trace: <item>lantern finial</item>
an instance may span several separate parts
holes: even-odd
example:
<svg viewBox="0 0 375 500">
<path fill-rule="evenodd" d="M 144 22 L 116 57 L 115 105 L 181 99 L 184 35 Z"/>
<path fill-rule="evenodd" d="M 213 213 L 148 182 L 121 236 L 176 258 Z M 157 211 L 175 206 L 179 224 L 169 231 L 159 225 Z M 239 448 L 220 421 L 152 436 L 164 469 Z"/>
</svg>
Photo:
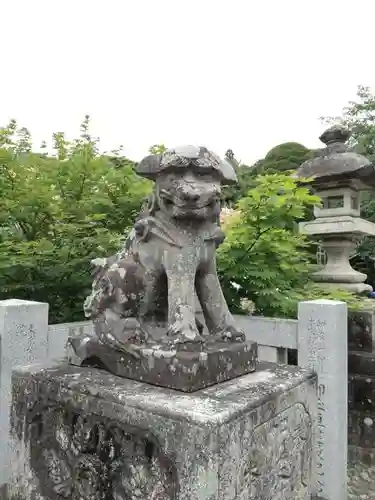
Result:
<svg viewBox="0 0 375 500">
<path fill-rule="evenodd" d="M 320 141 L 328 146 L 335 143 L 344 143 L 348 140 L 351 135 L 350 131 L 345 127 L 341 125 L 334 125 L 328 129 L 319 137 Z"/>
</svg>

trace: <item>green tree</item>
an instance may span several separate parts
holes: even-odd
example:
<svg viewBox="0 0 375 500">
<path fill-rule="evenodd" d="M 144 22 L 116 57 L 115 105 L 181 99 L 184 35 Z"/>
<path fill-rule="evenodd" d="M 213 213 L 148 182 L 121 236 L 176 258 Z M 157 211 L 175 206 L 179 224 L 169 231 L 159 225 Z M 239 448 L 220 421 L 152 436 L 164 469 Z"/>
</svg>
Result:
<svg viewBox="0 0 375 500">
<path fill-rule="evenodd" d="M 258 169 L 258 173 L 266 174 L 279 173 L 297 169 L 300 165 L 310 157 L 311 151 L 301 144 L 293 142 L 287 142 L 276 146 L 267 153 L 264 159 L 259 162 Z"/>
<path fill-rule="evenodd" d="M 371 160 L 375 160 L 375 93 L 369 86 L 359 85 L 357 89 L 357 97 L 355 101 L 350 101 L 347 106 L 343 109 L 341 116 L 331 117 L 322 117 L 321 120 L 325 123 L 331 125 L 339 123 L 347 127 L 351 132 L 351 137 L 349 141 L 350 146 L 357 152 L 366 156 Z"/>
<path fill-rule="evenodd" d="M 253 181 L 256 173 L 252 172 L 252 168 L 242 164 L 234 164 L 233 166 L 237 176 L 238 183 L 234 185 L 224 186 L 222 190 L 222 194 L 221 198 L 223 206 L 232 208 L 241 198 L 245 196 L 253 184 Z"/>
<path fill-rule="evenodd" d="M 238 185 L 225 187 L 223 190 L 222 199 L 224 206 L 233 207 L 242 197 L 246 196 L 249 190 L 256 185 L 255 180 L 258 175 L 286 172 L 297 168 L 311 156 L 312 152 L 303 145 L 292 142 L 278 145 L 271 149 L 267 154 L 264 159 L 259 160 L 251 166 L 244 165 L 236 160 L 231 149 L 227 150 L 225 157 L 234 166 L 238 179 Z"/>
<path fill-rule="evenodd" d="M 74 321 L 82 318 L 82 303 L 91 286 L 90 261 L 93 257 L 109 255 L 118 249 L 124 234 L 130 227 L 144 199 L 150 189 L 150 183 L 138 177 L 134 172 L 130 161 L 118 158 L 117 166 L 110 157 L 98 153 L 98 141 L 89 135 L 89 116 L 82 122 L 80 138 L 68 142 L 63 133 L 54 133 L 54 156 L 32 152 L 31 138 L 23 129 L 19 130 L 14 121 L 0 131 L 0 299 L 14 297 L 48 302 L 50 306 L 50 322 Z"/>
<path fill-rule="evenodd" d="M 319 198 L 311 194 L 306 186 L 297 184 L 288 174 L 269 174 L 255 178 L 254 185 L 238 203 L 237 210 L 223 225 L 226 235 L 226 239 L 218 251 L 218 267 L 226 298 L 232 311 L 243 312 L 243 302 L 249 301 L 253 302 L 256 313 L 268 316 L 282 316 L 295 317 L 298 301 L 307 298 L 322 297 L 322 292 L 309 280 L 314 267 L 311 263 L 308 240 L 295 229 L 295 220 L 303 218 L 306 211 L 319 202 Z M 352 295 L 346 292 L 336 291 L 328 296 L 344 298 L 350 302 L 354 302 Z"/>
<path fill-rule="evenodd" d="M 156 144 L 152 146 L 148 150 L 150 154 L 163 154 L 167 149 L 167 147 L 163 144 Z"/>
</svg>

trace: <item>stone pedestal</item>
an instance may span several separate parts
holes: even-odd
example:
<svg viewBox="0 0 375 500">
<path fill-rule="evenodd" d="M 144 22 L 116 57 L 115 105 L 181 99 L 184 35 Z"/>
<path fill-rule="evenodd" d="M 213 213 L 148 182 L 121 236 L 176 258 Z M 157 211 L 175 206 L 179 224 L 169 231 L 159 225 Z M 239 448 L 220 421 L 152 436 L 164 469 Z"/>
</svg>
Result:
<svg viewBox="0 0 375 500">
<path fill-rule="evenodd" d="M 127 378 L 185 392 L 192 392 L 255 371 L 257 356 L 257 344 L 253 342 L 233 342 L 215 341 L 197 345 L 199 350 L 193 351 L 173 348 L 154 343 L 149 345 L 134 346 L 131 354 L 126 352 L 116 351 L 111 347 L 101 343 L 94 337 L 85 337 L 83 345 L 81 339 L 68 339 L 68 362 L 77 366 L 93 366 L 104 369 L 118 376 Z M 76 356 L 80 351 L 81 357 Z"/>
<path fill-rule="evenodd" d="M 323 217 L 310 221 L 300 223 L 300 231 L 310 236 L 321 239 L 323 248 L 326 252 L 327 256 L 327 262 L 324 268 L 313 274 L 312 278 L 317 282 L 322 284 L 325 288 L 332 286 L 336 288 L 340 288 L 360 294 L 371 291 L 372 287 L 364 282 L 367 278 L 365 274 L 359 272 L 353 269 L 350 263 L 350 257 L 358 245 L 358 243 L 365 235 L 375 235 L 375 225 L 367 221 L 360 218 L 347 215 Z"/>
<path fill-rule="evenodd" d="M 13 480 L 10 493 L 23 499 L 56 500 L 62 498 L 136 500 L 309 500 L 315 492 L 312 455 L 314 410 L 316 406 L 316 381 L 312 374 L 298 368 L 259 363 L 257 372 L 189 394 L 120 378 L 98 369 L 59 365 L 52 368 L 30 367 L 18 370 L 13 376 L 13 437 L 18 454 L 14 462 Z M 107 496 L 100 496 L 104 490 Z"/>
</svg>

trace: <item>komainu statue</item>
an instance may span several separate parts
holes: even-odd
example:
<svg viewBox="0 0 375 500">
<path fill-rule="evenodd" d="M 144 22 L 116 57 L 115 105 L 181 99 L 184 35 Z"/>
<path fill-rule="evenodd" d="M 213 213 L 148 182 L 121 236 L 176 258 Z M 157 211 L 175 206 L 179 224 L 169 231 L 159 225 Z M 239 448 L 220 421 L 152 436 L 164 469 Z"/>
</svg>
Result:
<svg viewBox="0 0 375 500">
<path fill-rule="evenodd" d="M 190 391 L 255 370 L 256 344 L 245 342 L 245 335 L 238 327 L 226 304 L 216 271 L 216 248 L 224 239 L 219 222 L 221 185 L 237 182 L 236 175 L 231 165 L 203 147 L 185 146 L 168 150 L 163 154 L 146 156 L 137 166 L 137 174 L 154 181 L 153 192 L 130 233 L 123 248 L 117 255 L 92 261 L 95 267 L 92 292 L 84 304 L 85 314 L 93 320 L 94 335 L 69 339 L 70 362 L 76 364 L 93 364 L 109 370 L 118 375 L 164 386 Z M 204 328 L 196 315 L 196 296 L 201 306 L 208 333 L 203 333 Z"/>
</svg>

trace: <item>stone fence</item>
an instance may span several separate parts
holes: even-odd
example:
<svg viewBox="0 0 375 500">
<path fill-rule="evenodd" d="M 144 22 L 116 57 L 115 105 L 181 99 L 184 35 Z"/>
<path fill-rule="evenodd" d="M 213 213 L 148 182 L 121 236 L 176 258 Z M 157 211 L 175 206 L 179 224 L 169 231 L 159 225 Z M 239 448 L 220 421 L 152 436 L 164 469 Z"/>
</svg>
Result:
<svg viewBox="0 0 375 500">
<path fill-rule="evenodd" d="M 245 332 L 248 339 L 259 343 L 259 360 L 286 363 L 288 350 L 298 350 L 298 365 L 313 370 L 318 376 L 317 394 L 318 400 L 315 417 L 315 461 L 314 465 L 317 496 L 325 500 L 341 500 L 347 497 L 348 385 L 347 307 L 345 303 L 336 301 L 318 300 L 299 303 L 298 320 L 275 319 L 249 316 L 236 316 L 238 323 Z M 65 344 L 68 336 L 91 330 L 92 324 L 88 322 L 48 325 L 48 304 L 11 299 L 0 302 L 0 435 L 5 439 L 9 431 L 9 415 L 11 400 L 11 376 L 13 368 L 45 361 L 65 358 Z M 0 493 L 2 485 L 6 484 L 10 473 L 10 454 L 8 446 L 4 445 L 0 449 Z"/>
</svg>

